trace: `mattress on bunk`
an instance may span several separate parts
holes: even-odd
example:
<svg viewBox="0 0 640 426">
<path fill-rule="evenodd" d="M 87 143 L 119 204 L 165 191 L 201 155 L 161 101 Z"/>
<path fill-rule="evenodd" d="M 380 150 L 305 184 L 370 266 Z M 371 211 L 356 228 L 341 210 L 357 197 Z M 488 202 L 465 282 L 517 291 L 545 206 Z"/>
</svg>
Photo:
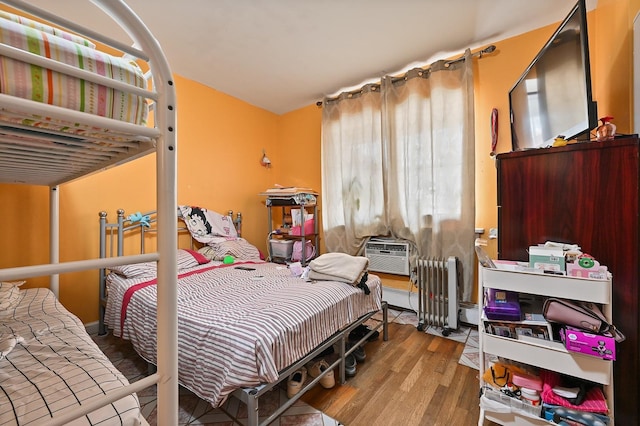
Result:
<svg viewBox="0 0 640 426">
<path fill-rule="evenodd" d="M 140 125 L 147 124 L 148 105 L 145 98 L 57 72 L 5 56 L 0 56 L 0 92 L 5 94 Z M 6 14 L 0 16 L 0 43 L 84 70 L 141 88 L 147 88 L 144 75 L 137 63 L 129 59 L 113 56 L 95 49 L 91 45 L 77 43 L 78 38 L 66 37 L 59 33 L 52 33 L 6 18 Z M 1 119 L 14 123 L 75 133 L 84 132 L 88 128 L 78 128 L 78 123 L 57 121 L 48 118 L 25 114 L 19 111 L 9 111 L 3 108 L 0 113 Z"/>
<path fill-rule="evenodd" d="M 187 270 L 179 275 L 177 293 L 178 315 L 178 355 L 180 383 L 214 406 L 219 406 L 233 390 L 277 381 L 280 371 L 303 357 L 329 337 L 364 315 L 381 309 L 382 288 L 380 278 L 370 274 L 367 284 L 372 291 L 369 295 L 349 284 L 331 281 L 308 282 L 293 276 L 287 266 L 263 262 L 240 262 L 256 270 L 237 269 L 238 264 L 224 265 L 216 261 Z M 148 278 L 126 278 L 114 273 L 107 276 L 108 298 L 106 312 L 106 322 L 115 335 L 130 339 L 137 352 L 148 361 L 156 364 L 156 281 Z"/>
<path fill-rule="evenodd" d="M 16 308 L 0 313 L 0 339 L 5 346 L 10 338 L 15 345 L 5 358 L 0 357 L 0 425 L 38 425 L 84 403 L 104 396 L 106 392 L 127 385 L 128 381 L 111 363 L 92 340 L 79 319 L 64 308 L 49 289 L 40 288 L 21 290 Z M 76 425 L 118 424 L 127 425 L 147 424 L 140 411 L 138 397 L 134 393 L 70 423 Z"/>
</svg>

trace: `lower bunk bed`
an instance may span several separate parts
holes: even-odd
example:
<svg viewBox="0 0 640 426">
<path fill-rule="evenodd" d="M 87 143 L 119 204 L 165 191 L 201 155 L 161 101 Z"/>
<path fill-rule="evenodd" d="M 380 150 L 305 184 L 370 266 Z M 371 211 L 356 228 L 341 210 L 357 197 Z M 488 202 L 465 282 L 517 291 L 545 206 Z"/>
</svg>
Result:
<svg viewBox="0 0 640 426">
<path fill-rule="evenodd" d="M 88 334 L 79 318 L 67 311 L 50 290 L 45 288 L 21 289 L 12 283 L 0 283 L 0 304 L 2 308 L 0 322 L 0 425 L 39 425 L 60 422 L 71 425 L 148 425 L 141 412 L 137 394 L 131 394 L 75 420 L 67 422 L 62 418 L 68 410 L 104 400 L 105 395 L 129 384 L 126 378 L 113 365 Z"/>
<path fill-rule="evenodd" d="M 266 262 L 257 257 L 239 258 L 238 253 L 258 253 L 258 250 L 236 250 L 232 262 L 218 245 L 237 246 L 229 237 L 222 242 L 206 245 L 198 250 L 178 249 L 177 309 L 178 313 L 178 382 L 214 407 L 220 407 L 232 393 L 248 405 L 248 425 L 269 424 L 328 373 L 338 369 L 341 380 L 345 381 L 345 358 L 381 328 L 387 341 L 387 304 L 382 299 L 382 286 L 379 277 L 367 274 L 366 285 L 369 292 L 344 282 L 328 280 L 308 281 L 296 275 L 285 265 Z M 154 262 L 114 267 L 104 280 L 106 298 L 105 323 L 114 335 L 130 340 L 137 353 L 151 364 L 157 364 L 157 289 Z M 302 389 L 260 423 L 259 398 L 281 384 L 307 363 L 326 351 L 330 347 L 337 349 L 338 357 L 323 373 L 303 385 Z M 383 317 L 356 343 L 348 347 L 349 334 L 378 313 Z M 202 253 L 218 253 L 211 259 Z"/>
</svg>

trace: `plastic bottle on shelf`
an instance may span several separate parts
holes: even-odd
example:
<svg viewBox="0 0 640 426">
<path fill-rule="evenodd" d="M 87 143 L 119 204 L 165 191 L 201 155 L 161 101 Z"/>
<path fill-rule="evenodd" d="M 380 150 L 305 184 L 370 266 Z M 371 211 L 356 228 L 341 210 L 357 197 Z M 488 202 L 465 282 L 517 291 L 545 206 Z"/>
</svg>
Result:
<svg viewBox="0 0 640 426">
<path fill-rule="evenodd" d="M 536 406 L 540 405 L 540 395 L 538 391 L 531 389 L 522 387 L 520 388 L 521 394 L 521 398 L 523 401 L 528 403 L 534 406 Z"/>
</svg>

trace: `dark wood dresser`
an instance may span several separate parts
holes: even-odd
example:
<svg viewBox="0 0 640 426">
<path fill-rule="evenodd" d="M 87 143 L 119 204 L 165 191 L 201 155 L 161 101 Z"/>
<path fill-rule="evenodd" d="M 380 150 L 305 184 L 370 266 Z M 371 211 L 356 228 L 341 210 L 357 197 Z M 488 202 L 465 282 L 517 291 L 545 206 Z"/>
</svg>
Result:
<svg viewBox="0 0 640 426">
<path fill-rule="evenodd" d="M 528 261 L 527 247 L 550 240 L 578 244 L 584 253 L 591 254 L 602 264 L 607 266 L 613 275 L 613 322 L 628 338 L 617 346 L 617 359 L 614 364 L 614 407 L 616 425 L 640 424 L 639 384 L 640 374 L 639 326 L 640 320 L 638 287 L 640 272 L 639 246 L 640 146 L 637 134 L 607 142 L 586 142 L 563 147 L 539 149 L 499 154 L 496 159 L 498 182 L 498 259 Z"/>
</svg>

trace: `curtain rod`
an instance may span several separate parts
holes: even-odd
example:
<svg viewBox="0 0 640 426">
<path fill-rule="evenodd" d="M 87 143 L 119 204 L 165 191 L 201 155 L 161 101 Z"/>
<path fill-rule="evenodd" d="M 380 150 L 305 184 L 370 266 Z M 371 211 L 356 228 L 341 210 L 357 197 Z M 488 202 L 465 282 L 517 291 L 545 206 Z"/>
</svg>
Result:
<svg viewBox="0 0 640 426">
<path fill-rule="evenodd" d="M 482 58 L 486 54 L 494 52 L 496 49 L 496 45 L 490 45 L 485 48 L 481 50 L 475 52 L 471 54 L 472 59 L 474 57 Z M 465 60 L 465 54 L 456 59 L 450 60 L 445 62 L 444 67 L 448 67 L 451 65 Z M 355 90 L 347 93 L 355 94 L 362 90 L 362 88 Z M 323 101 L 317 101 L 316 104 L 317 107 L 322 107 Z M 337 96 L 330 99 L 336 99 L 339 95 Z M 404 77 L 396 77 L 400 79 Z M 376 85 L 375 83 L 372 85 Z M 371 84 L 365 85 L 367 86 Z"/>
<path fill-rule="evenodd" d="M 491 53 L 495 51 L 496 47 L 495 45 L 490 45 L 485 48 L 481 50 L 471 54 L 471 57 L 476 57 L 481 58 L 485 54 Z M 465 60 L 465 56 L 463 54 L 462 56 L 456 59 L 445 62 L 445 67 L 447 67 L 455 63 Z"/>
</svg>

